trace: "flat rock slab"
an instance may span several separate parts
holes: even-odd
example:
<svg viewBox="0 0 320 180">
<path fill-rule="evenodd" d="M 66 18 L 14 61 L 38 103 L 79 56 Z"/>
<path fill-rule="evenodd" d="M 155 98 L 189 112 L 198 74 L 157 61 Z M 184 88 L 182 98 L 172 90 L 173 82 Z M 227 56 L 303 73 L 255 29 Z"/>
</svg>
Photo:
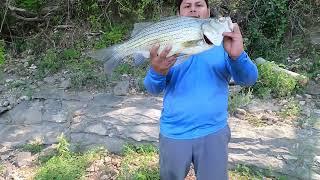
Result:
<svg viewBox="0 0 320 180">
<path fill-rule="evenodd" d="M 9 149 L 14 146 L 24 144 L 33 139 L 42 139 L 45 144 L 57 143 L 57 136 L 64 133 L 74 147 L 80 147 L 84 149 L 99 146 L 105 146 L 110 152 L 120 153 L 124 144 L 129 143 L 139 144 L 146 143 L 158 144 L 159 128 L 159 119 L 162 108 L 162 98 L 149 96 L 116 96 L 104 93 L 70 93 L 52 90 L 50 91 L 41 92 L 30 101 L 20 103 L 12 109 L 0 115 L 0 146 L 2 150 Z M 286 174 L 304 179 L 319 179 L 320 168 L 320 127 L 316 126 L 303 129 L 299 129 L 289 125 L 272 125 L 260 127 L 254 127 L 246 121 L 232 117 L 228 120 L 232 131 L 232 138 L 229 145 L 230 151 L 229 161 L 231 165 L 242 163 L 249 164 L 263 168 L 270 169 Z M 258 101 L 254 101 L 248 108 L 248 112 L 260 113 L 267 109 L 277 111 L 274 103 L 262 103 Z M 314 120 L 314 124 L 320 124 L 320 115 L 316 109 L 313 114 Z"/>
</svg>

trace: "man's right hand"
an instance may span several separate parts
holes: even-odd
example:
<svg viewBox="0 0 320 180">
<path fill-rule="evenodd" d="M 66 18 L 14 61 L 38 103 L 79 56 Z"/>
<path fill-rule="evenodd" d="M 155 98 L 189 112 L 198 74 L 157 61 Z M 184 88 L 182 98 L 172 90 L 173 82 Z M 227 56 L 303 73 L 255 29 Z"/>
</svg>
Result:
<svg viewBox="0 0 320 180">
<path fill-rule="evenodd" d="M 151 65 L 155 71 L 163 75 L 167 75 L 168 72 L 171 66 L 173 66 L 176 60 L 176 56 L 174 55 L 167 58 L 167 56 L 171 50 L 172 48 L 171 46 L 167 46 L 158 56 L 159 45 L 155 45 L 151 47 L 150 53 Z"/>
</svg>

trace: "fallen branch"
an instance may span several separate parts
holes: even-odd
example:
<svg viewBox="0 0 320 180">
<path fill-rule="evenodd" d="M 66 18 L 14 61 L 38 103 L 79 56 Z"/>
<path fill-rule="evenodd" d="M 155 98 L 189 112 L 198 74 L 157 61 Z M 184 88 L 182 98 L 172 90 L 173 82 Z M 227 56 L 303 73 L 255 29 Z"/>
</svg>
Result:
<svg viewBox="0 0 320 180">
<path fill-rule="evenodd" d="M 5 13 L 4 13 L 2 21 L 0 27 L 0 34 L 2 31 L 3 25 L 6 18 L 7 13 L 8 9 L 8 6 L 6 6 Z M 9 2 L 7 3 L 10 3 L 10 0 L 8 0 Z"/>
<path fill-rule="evenodd" d="M 11 15 L 18 19 L 30 22 L 36 22 L 43 21 L 43 19 L 41 19 L 38 17 L 29 18 L 25 17 L 19 15 L 14 12 L 12 12 Z"/>
<path fill-rule="evenodd" d="M 13 7 L 15 6 L 8 5 L 9 10 L 15 12 L 17 12 L 19 14 L 30 17 L 30 16 L 32 17 L 37 16 L 37 14 L 26 10 L 21 8 Z"/>
<path fill-rule="evenodd" d="M 70 25 L 58 25 L 57 24 L 56 29 L 71 29 L 75 27 L 76 26 Z"/>
<path fill-rule="evenodd" d="M 274 70 L 278 72 L 283 72 L 297 80 L 301 85 L 305 85 L 307 84 L 309 79 L 305 76 L 288 70 L 286 69 L 281 68 L 277 66 L 274 66 Z M 255 60 L 255 61 L 257 65 L 261 64 L 270 63 L 270 62 L 260 57 Z"/>
</svg>

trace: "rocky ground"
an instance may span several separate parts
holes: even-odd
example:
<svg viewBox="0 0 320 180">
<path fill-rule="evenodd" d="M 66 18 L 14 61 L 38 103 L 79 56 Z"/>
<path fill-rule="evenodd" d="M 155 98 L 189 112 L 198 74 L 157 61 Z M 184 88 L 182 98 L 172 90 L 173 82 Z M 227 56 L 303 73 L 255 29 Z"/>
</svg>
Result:
<svg viewBox="0 0 320 180">
<path fill-rule="evenodd" d="M 36 67 L 20 60 L 16 68 L 6 69 L 3 77 L 3 81 L 0 85 L 0 172 L 2 171 L 1 179 L 27 179 L 33 175 L 38 165 L 38 157 L 51 151 L 59 134 L 64 133 L 74 148 L 87 149 L 102 144 L 111 152 L 116 153 L 96 160 L 88 170 L 87 179 L 114 179 L 119 171 L 121 157 L 117 156 L 124 144 L 129 142 L 135 144 L 149 143 L 157 145 L 158 139 L 158 122 L 162 105 L 162 97 L 155 97 L 142 93 L 138 93 L 136 80 L 130 78 L 126 76 L 112 89 L 101 91 L 92 90 L 78 91 L 72 90 L 69 76 L 67 72 L 48 77 L 41 81 L 35 80 L 28 76 L 15 75 L 14 71 L 21 66 L 26 68 L 29 74 L 33 72 Z M 248 105 L 236 109 L 235 113 L 230 115 L 229 122 L 232 132 L 232 139 L 229 145 L 230 151 L 229 162 L 231 167 L 237 164 L 245 164 L 257 166 L 264 169 L 270 169 L 297 179 L 320 179 L 320 84 L 312 81 L 304 92 L 287 100 L 269 99 L 262 100 L 255 97 Z M 41 141 L 47 148 L 39 154 L 34 154 L 22 150 L 17 147 L 35 140 Z M 295 114 L 298 106 L 299 114 Z M 189 178 L 193 178 L 192 171 Z"/>
</svg>

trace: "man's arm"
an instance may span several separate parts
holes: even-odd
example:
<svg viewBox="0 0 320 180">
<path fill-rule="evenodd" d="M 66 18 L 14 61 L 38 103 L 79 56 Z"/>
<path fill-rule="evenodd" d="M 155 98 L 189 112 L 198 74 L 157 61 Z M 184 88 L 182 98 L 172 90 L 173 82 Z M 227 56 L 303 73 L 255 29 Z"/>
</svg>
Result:
<svg viewBox="0 0 320 180">
<path fill-rule="evenodd" d="M 223 33 L 224 39 L 224 48 L 226 52 L 225 56 L 228 63 L 228 69 L 236 83 L 240 85 L 247 86 L 253 85 L 257 80 L 258 76 L 258 71 L 256 66 L 250 59 L 247 54 L 244 50 L 243 41 L 242 35 L 239 27 L 237 23 L 233 23 L 234 27 L 232 32 L 225 32 Z"/>
<path fill-rule="evenodd" d="M 154 67 L 150 67 L 150 69 L 148 71 L 144 80 L 144 85 L 146 89 L 149 93 L 153 95 L 157 95 L 159 94 L 165 89 L 166 85 L 166 75 L 163 75 L 157 72 L 152 68 Z"/>
<path fill-rule="evenodd" d="M 226 58 L 228 65 L 228 69 L 232 76 L 236 84 L 243 86 L 249 86 L 254 85 L 258 78 L 258 71 L 257 67 L 251 60 L 245 51 L 243 51 L 234 61 L 226 52 Z"/>
<path fill-rule="evenodd" d="M 148 92 L 154 95 L 156 95 L 160 93 L 165 89 L 166 85 L 166 77 L 170 69 L 174 64 L 176 60 L 176 56 L 167 57 L 172 47 L 168 45 L 158 56 L 159 45 L 155 45 L 151 48 L 150 52 L 151 66 L 147 73 L 147 74 L 144 80 L 144 85 Z"/>
</svg>

